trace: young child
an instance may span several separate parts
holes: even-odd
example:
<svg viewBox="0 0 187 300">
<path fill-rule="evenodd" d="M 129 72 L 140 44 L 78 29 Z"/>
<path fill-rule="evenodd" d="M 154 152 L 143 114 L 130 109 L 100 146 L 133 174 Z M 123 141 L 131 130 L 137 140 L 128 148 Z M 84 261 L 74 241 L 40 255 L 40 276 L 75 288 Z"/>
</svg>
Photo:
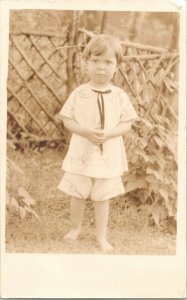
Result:
<svg viewBox="0 0 187 300">
<path fill-rule="evenodd" d="M 105 251 L 111 251 L 114 247 L 107 241 L 107 227 L 109 211 L 109 199 L 110 199 L 125 192 L 121 177 L 123 173 L 128 170 L 126 155 L 122 136 L 129 130 L 133 119 L 137 118 L 136 113 L 126 93 L 121 89 L 111 84 L 111 81 L 121 62 L 123 55 L 121 45 L 117 39 L 110 35 L 100 34 L 90 40 L 83 53 L 90 81 L 76 88 L 70 95 L 60 112 L 64 125 L 72 134 L 68 152 L 63 162 L 62 168 L 65 173 L 58 187 L 62 191 L 71 195 L 71 205 L 70 210 L 71 228 L 64 238 L 65 239 L 76 240 L 81 230 L 81 222 L 83 215 L 85 205 L 85 201 L 88 197 L 94 201 L 96 228 L 96 236 L 100 246 Z"/>
</svg>

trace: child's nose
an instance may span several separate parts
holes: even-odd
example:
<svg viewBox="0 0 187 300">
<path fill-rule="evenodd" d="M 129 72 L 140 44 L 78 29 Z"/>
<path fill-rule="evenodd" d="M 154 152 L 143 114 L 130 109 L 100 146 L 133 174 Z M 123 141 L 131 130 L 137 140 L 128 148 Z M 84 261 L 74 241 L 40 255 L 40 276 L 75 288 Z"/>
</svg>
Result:
<svg viewBox="0 0 187 300">
<path fill-rule="evenodd" d="M 105 67 L 105 66 L 104 62 L 99 62 L 98 65 L 99 70 L 100 69 L 104 69 Z"/>
</svg>

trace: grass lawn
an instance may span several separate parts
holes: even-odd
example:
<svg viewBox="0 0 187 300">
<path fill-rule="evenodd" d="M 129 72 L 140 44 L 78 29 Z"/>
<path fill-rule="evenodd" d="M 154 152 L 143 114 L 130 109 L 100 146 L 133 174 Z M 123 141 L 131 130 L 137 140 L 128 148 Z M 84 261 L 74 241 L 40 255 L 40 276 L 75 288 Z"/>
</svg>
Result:
<svg viewBox="0 0 187 300">
<path fill-rule="evenodd" d="M 29 193 L 36 201 L 34 208 L 40 218 L 28 213 L 24 219 L 21 219 L 19 215 L 12 211 L 7 213 L 6 222 L 6 252 L 47 253 L 69 253 L 96 254 L 102 253 L 97 244 L 94 231 L 95 225 L 93 205 L 88 199 L 83 220 L 82 231 L 78 240 L 73 242 L 68 242 L 63 240 L 64 234 L 68 231 L 70 226 L 69 219 L 69 197 L 57 190 L 57 186 L 63 174 L 61 168 L 62 161 L 64 154 L 61 150 L 45 148 L 39 151 L 27 149 L 22 153 L 18 151 L 9 151 L 8 156 L 12 160 L 25 172 L 20 176 L 15 172 L 11 173 L 8 184 L 12 192 L 20 185 L 26 188 Z M 143 212 L 134 212 L 133 207 L 125 208 L 125 196 L 111 200 L 109 224 L 108 229 L 108 238 L 114 247 L 113 254 L 130 255 L 175 255 L 176 241 L 176 236 L 162 231 L 155 227 L 149 225 L 148 220 L 148 216 Z"/>
</svg>

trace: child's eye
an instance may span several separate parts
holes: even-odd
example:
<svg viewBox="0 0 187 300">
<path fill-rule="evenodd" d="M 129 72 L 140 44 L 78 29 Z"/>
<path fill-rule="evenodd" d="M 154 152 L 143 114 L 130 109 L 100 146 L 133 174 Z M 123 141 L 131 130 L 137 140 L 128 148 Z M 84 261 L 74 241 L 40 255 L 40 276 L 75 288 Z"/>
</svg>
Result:
<svg viewBox="0 0 187 300">
<path fill-rule="evenodd" d="M 109 60 L 106 61 L 107 64 L 111 64 L 112 62 Z"/>
</svg>

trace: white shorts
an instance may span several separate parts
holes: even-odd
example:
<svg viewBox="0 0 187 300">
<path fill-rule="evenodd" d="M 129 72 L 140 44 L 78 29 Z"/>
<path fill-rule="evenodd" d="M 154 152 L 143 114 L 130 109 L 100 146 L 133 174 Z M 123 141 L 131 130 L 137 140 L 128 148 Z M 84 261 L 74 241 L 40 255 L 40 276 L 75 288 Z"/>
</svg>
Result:
<svg viewBox="0 0 187 300">
<path fill-rule="evenodd" d="M 121 176 L 112 178 L 94 178 L 82 175 L 66 172 L 65 173 L 61 181 L 58 186 L 58 190 L 59 189 L 67 194 L 74 196 L 78 198 L 85 199 L 89 198 L 95 201 L 104 201 L 125 193 L 125 190 L 122 181 Z"/>
</svg>

